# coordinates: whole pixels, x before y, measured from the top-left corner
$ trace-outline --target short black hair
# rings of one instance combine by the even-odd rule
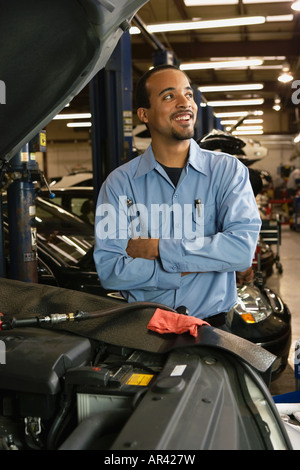
[[[135,98],[136,109],[137,108],[150,108],[150,104],[149,97],[146,87],[146,83],[149,78],[154,74],[159,71],[166,69],[171,69],[180,70],[179,68],[174,65],[168,64],[162,64],[148,70],[139,80],[136,87]]]

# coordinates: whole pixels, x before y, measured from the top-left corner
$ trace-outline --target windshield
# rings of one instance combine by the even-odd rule
[[[44,200],[36,198],[36,222],[38,239],[42,241],[53,254],[55,256],[60,258],[64,263],[71,264],[78,264],[81,260],[94,245],[94,235],[92,226],[84,222],[79,218],[67,212],[59,206]]]

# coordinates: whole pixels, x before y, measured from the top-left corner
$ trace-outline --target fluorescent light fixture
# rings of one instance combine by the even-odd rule
[[[259,98],[259,99],[236,100],[215,101],[208,101],[207,105],[214,107],[234,106],[245,106],[260,105],[264,103],[264,99],[263,98]]]
[[[278,64],[279,65],[265,65],[255,66],[251,66],[251,69],[256,70],[263,70],[282,69],[282,65]]]
[[[243,124],[261,124],[263,123],[263,119],[245,119],[243,122]],[[237,124],[238,120],[237,119],[235,119],[230,120],[221,120],[221,124],[224,125],[233,125]]]
[[[263,119],[245,119],[243,122],[243,124],[261,124],[263,123]]]
[[[300,142],[300,134],[298,134],[294,139],[294,143],[296,143]]]
[[[286,57],[284,56],[262,56],[264,57],[258,56],[264,61],[282,61],[286,60]],[[226,56],[226,60],[243,60],[248,59],[246,60],[253,59],[257,59],[257,57],[253,56],[255,57],[237,56],[229,57],[231,56],[227,57]],[[210,61],[217,61],[217,62],[225,60],[224,57],[212,57],[211,56]]]
[[[280,22],[293,21],[295,15],[291,14],[285,15],[261,16],[244,16],[231,18],[208,20],[202,20],[162,23],[150,24],[145,27],[149,33],[156,33],[169,32],[184,31],[202,29],[207,29],[229,27],[248,26],[260,24],[264,24],[266,22]],[[141,30],[136,26],[132,26],[129,31],[131,35],[141,34]],[[217,6],[217,3],[213,4]]]
[[[295,1],[291,6],[292,9],[296,11],[300,11],[300,1]]]
[[[235,5],[239,4],[239,0],[184,0],[185,6],[207,6],[224,5],[222,6],[231,5]],[[278,3],[291,2],[291,0],[243,0],[243,4],[247,4],[266,3]]]
[[[259,135],[263,134],[263,130],[260,130],[246,131],[247,130],[239,131],[236,130],[231,133],[234,135]]]
[[[259,83],[255,83],[253,84],[246,84],[226,85],[205,86],[200,86],[199,89],[202,93],[209,92],[232,91],[242,91],[255,90],[259,90],[263,89],[264,85]]]
[[[215,115],[218,118],[238,117],[242,117],[250,115],[260,116],[263,115],[263,111],[261,110],[258,110],[254,111],[250,111],[252,112],[247,111],[243,111],[225,112],[216,112]]]
[[[286,60],[286,56],[264,56],[261,58],[265,61],[269,60],[271,61],[275,61],[277,60],[282,61]]]
[[[286,22],[293,21],[294,17],[294,15],[292,14],[288,14],[286,15],[282,15],[266,16],[266,22]]]
[[[282,74],[278,77],[278,80],[283,83],[287,83],[293,80],[293,78],[292,74],[288,71],[283,70]]]
[[[247,126],[239,126],[235,129],[238,131],[250,131],[250,130],[252,131],[263,130],[263,126],[261,125],[254,126],[256,125],[250,126],[251,125]]]
[[[53,119],[57,120],[68,119],[80,119],[91,118],[91,113],[74,113],[72,114],[60,114],[56,115]]]
[[[214,0],[213,5],[211,0],[201,0],[203,1],[197,0],[184,0],[185,6],[205,6],[228,5],[235,5],[239,3],[239,0]]]
[[[229,112],[219,113],[215,113],[215,116],[218,118],[238,117],[243,117],[248,115],[249,114],[248,111],[243,111],[239,112],[237,111],[235,112]]]
[[[228,27],[242,26],[259,24],[263,24],[266,20],[264,16],[247,16],[243,17],[237,17],[224,19],[210,20],[191,21],[187,21],[172,23],[173,22],[164,23],[150,24],[146,26],[148,32],[152,33],[156,33],[178,31],[183,31],[201,29],[206,29]],[[130,34],[139,34],[140,32],[139,28],[133,27],[130,30]]]
[[[141,30],[136,26],[131,26],[129,29],[130,36],[131,35],[136,35],[141,33]]]
[[[73,122],[75,123],[69,122],[71,123],[67,123],[67,127],[71,128],[76,127],[91,127],[92,123],[90,122]]]
[[[292,1],[290,0],[243,0],[243,4],[253,4],[270,3],[289,3]]]
[[[234,68],[246,66],[247,67],[255,65],[260,65],[264,62],[260,59],[248,59],[244,60],[223,61],[219,62],[203,62],[187,63],[183,63],[179,66],[181,70],[196,70],[215,69],[219,69]]]

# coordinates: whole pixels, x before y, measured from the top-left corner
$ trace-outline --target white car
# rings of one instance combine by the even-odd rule
[[[137,151],[142,153],[147,149],[151,142],[151,138],[150,133],[148,129],[145,125],[146,124],[138,124],[133,130],[133,145],[136,149]]]
[[[61,179],[57,180],[53,180],[51,184],[50,185],[51,189],[54,188],[65,188],[69,187],[78,186],[92,187],[93,185],[93,174],[94,173],[86,171],[88,172],[82,172],[74,173],[67,175],[63,176]]]

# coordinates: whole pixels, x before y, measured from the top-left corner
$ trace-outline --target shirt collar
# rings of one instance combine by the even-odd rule
[[[188,162],[194,169],[206,175],[208,174],[208,157],[203,150],[202,150],[194,139],[191,139],[188,161]]]
[[[195,170],[207,175],[207,157],[204,152],[195,141],[194,139],[190,139],[190,147],[188,161],[187,163],[192,166]],[[135,172],[132,178],[137,178],[146,174],[156,168],[160,168],[159,163],[155,159],[152,149],[152,145],[150,145],[142,155],[140,159]]]

